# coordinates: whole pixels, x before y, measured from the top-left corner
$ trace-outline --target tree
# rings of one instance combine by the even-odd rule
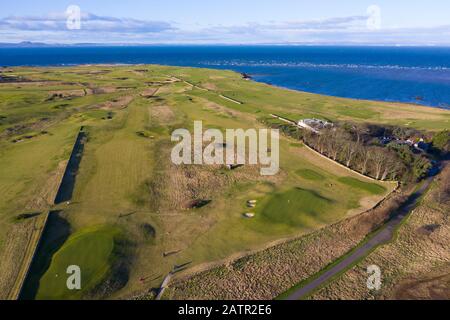
[[[385,156],[384,167],[383,173],[381,177],[381,180],[386,180],[388,176],[394,174],[397,168],[397,164],[399,163],[398,159],[395,155],[394,153],[389,152],[385,152]]]
[[[395,161],[393,165],[393,168],[391,172],[391,180],[396,180],[400,178],[400,177],[403,173],[405,169],[405,165],[401,162],[399,161]]]
[[[432,166],[431,162],[425,157],[418,157],[414,162],[413,167],[413,171],[414,177],[418,180],[419,180],[427,176]]]
[[[329,135],[327,141],[326,140],[327,150],[328,156],[335,161],[337,160],[339,152],[340,152],[341,148],[341,142],[337,139],[336,138]]]
[[[370,156],[370,158],[374,166],[375,175],[375,179],[380,180],[385,164],[386,158],[386,154],[384,148],[380,147],[373,147],[373,151]]]
[[[398,138],[402,140],[406,140],[408,137],[408,133],[406,129],[407,128],[400,127],[396,127],[393,131],[393,135]]]
[[[327,135],[323,133],[319,135],[317,139],[317,150],[322,154],[324,154],[327,144],[327,140],[329,139],[328,135]]]
[[[433,148],[437,150],[438,150],[439,153],[445,153],[443,154],[450,152],[450,132],[449,130],[445,130],[438,133],[434,136],[432,140]]]
[[[397,142],[393,142],[388,145],[389,148],[393,150],[398,154],[402,161],[406,163],[407,165],[411,165],[413,163],[414,159],[414,155],[411,150],[411,149],[408,145],[396,143]]]
[[[358,153],[360,161],[359,169],[362,174],[365,175],[367,174],[368,170],[368,165],[370,160],[371,154],[371,149],[361,144],[359,144],[358,147]]]
[[[357,150],[358,150],[357,145],[355,142],[350,141],[346,143],[345,142],[344,151],[347,168],[348,166],[349,168],[356,154]]]

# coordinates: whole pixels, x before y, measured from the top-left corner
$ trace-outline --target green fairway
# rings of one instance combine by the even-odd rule
[[[171,133],[181,127],[192,131],[194,121],[203,121],[203,128],[231,129],[268,128],[261,120],[275,113],[297,120],[303,117],[314,117],[332,121],[371,122],[379,124],[393,124],[435,130],[448,127],[450,119],[449,111],[400,104],[342,99],[286,90],[242,79],[242,75],[230,71],[148,65],[129,66],[78,66],[62,68],[11,68],[17,76],[27,78],[27,82],[0,84],[0,94],[5,98],[0,101],[0,190],[0,258],[9,271],[0,276],[0,291],[6,291],[21,259],[14,259],[26,243],[34,224],[15,219],[19,214],[55,210],[68,231],[56,246],[41,246],[52,250],[39,259],[39,275],[34,278],[29,287],[36,288],[38,299],[69,299],[86,298],[94,288],[102,285],[116,266],[116,237],[124,234],[129,241],[120,244],[134,253],[123,275],[126,283],[107,294],[108,298],[122,298],[160,285],[163,278],[174,266],[189,262],[192,267],[215,262],[243,252],[260,249],[275,241],[289,237],[297,237],[365,210],[392,190],[395,184],[365,179],[306,148],[299,140],[280,135],[280,173],[274,176],[260,176],[260,166],[246,165],[230,170],[220,165],[195,165],[177,166],[169,160],[172,148]],[[86,138],[69,201],[54,205],[54,196],[80,127],[84,127]],[[82,291],[68,291],[65,285],[67,265],[80,265],[82,272]],[[247,205],[251,199],[257,200],[254,207]],[[245,213],[254,213],[254,218],[245,218]],[[191,204],[200,202],[206,205],[198,207]],[[238,104],[223,96],[243,102]],[[143,287],[141,278],[148,279]]]
[[[365,191],[375,195],[379,195],[384,193],[385,191],[386,193],[386,188],[375,183],[372,183],[364,182],[355,178],[349,177],[343,177],[338,180],[342,183],[356,189]]]
[[[53,257],[50,267],[40,281],[36,299],[75,299],[80,298],[101,282],[110,272],[114,257],[113,257],[115,238],[120,232],[115,228],[109,227],[93,227],[76,233],[72,235]],[[80,266],[81,272],[81,290],[68,290],[66,283],[69,276],[66,272],[67,268],[72,265]]]

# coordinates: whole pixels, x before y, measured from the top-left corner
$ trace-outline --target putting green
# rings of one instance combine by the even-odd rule
[[[386,192],[386,188],[375,183],[372,183],[364,182],[355,178],[347,177],[343,177],[338,179],[338,181],[353,188],[365,191],[366,192],[376,195],[380,195]]]
[[[113,261],[112,256],[114,249],[114,238],[120,233],[115,227],[98,227],[85,229],[71,236],[58,252],[53,256],[50,267],[41,279],[36,298],[48,300],[57,299],[78,299],[91,290],[105,278],[110,270]],[[70,274],[66,274],[67,268],[72,265],[80,266],[81,272],[81,290],[69,290],[66,283]]]
[[[324,197],[315,191],[298,188],[294,188],[283,193],[276,194],[273,196],[262,210],[262,216],[272,222],[290,225],[296,227],[310,227],[315,225],[322,219],[321,215],[332,209],[332,200]]]

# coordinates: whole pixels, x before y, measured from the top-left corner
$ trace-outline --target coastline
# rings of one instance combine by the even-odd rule
[[[356,101],[361,102],[384,103],[390,104],[401,105],[409,107],[421,107],[442,110],[450,111],[450,105],[447,107],[442,107],[430,105],[416,103],[410,102],[395,101],[387,100],[376,100],[368,99],[354,98],[339,96],[329,95],[321,93],[317,93],[308,91],[300,90],[265,82],[256,80],[252,78],[249,80],[255,82],[264,84],[274,88],[295,92],[297,92],[309,94],[316,95],[324,97]],[[230,71],[236,72],[233,70],[227,70]]]
[[[226,71],[234,73],[241,76],[241,78],[247,81],[252,81],[256,83],[265,85],[272,88],[290,91],[292,92],[315,95],[322,97],[354,101],[366,103],[378,103],[389,104],[397,106],[412,108],[426,108],[427,110],[450,111],[450,107],[444,107],[407,102],[398,101],[380,100],[364,99],[347,97],[330,95],[295,89],[262,81],[257,80],[252,77],[252,73],[238,71],[231,69],[223,69],[194,66],[174,65],[169,65],[154,63],[81,63],[76,64],[63,64],[41,65],[31,65],[9,66],[6,65],[0,66],[0,70],[3,68],[59,68],[82,67],[114,67],[137,66],[151,66],[185,68]],[[246,74],[250,77],[246,78],[242,74]]]

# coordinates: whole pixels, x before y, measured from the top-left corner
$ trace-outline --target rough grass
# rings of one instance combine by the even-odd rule
[[[195,274],[181,276],[173,282],[166,292],[165,298],[178,300],[187,299],[266,300],[273,299],[290,289],[293,284],[299,283],[313,275],[350,250],[364,238],[366,234],[375,229],[399,204],[403,198],[400,194],[393,195],[378,208],[319,230],[298,239],[278,244],[264,250],[239,257]]]
[[[442,200],[441,194],[448,192],[449,184],[450,170],[447,166],[444,173],[440,176],[430,192],[425,196],[421,203],[401,226],[397,232],[396,238],[392,242],[378,248],[362,261],[335,281],[328,284],[310,297],[312,299],[334,299],[338,300],[347,299],[430,299],[449,300],[450,296],[448,277],[450,269],[450,253],[448,246],[450,239],[450,226],[449,222],[450,202]],[[382,286],[380,291],[368,290],[366,285],[367,277],[367,267],[374,264],[380,267],[382,274]]]
[[[386,192],[386,188],[385,187],[375,183],[371,183],[365,182],[355,178],[349,177],[343,177],[338,179],[338,181],[353,188],[367,192],[371,194],[378,195],[382,194]]]
[[[295,172],[300,176],[305,179],[312,180],[316,181],[325,179],[326,178],[322,175],[313,170],[307,169],[302,169]]]

